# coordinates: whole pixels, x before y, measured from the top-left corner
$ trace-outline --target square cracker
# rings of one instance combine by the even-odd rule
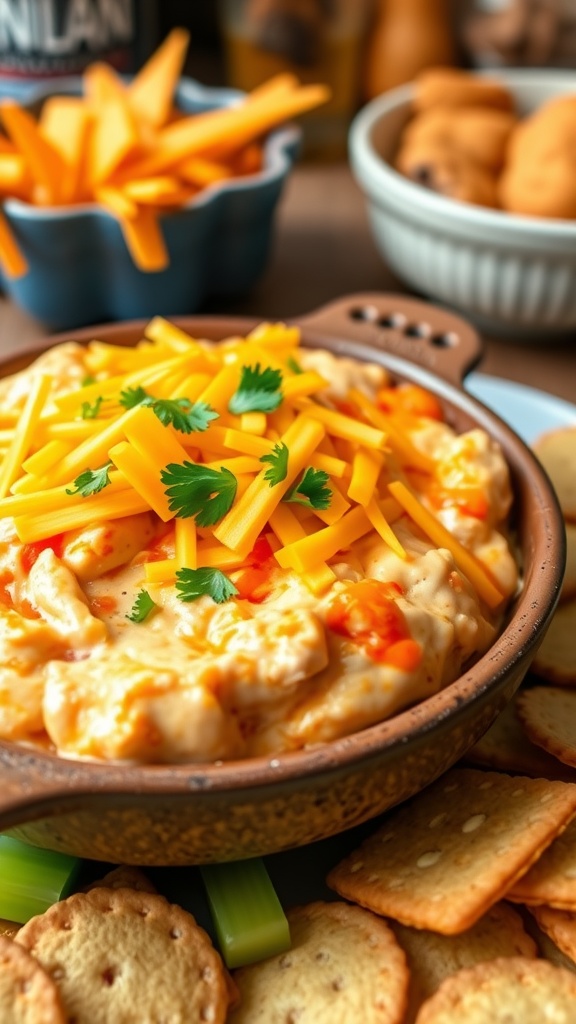
[[[459,935],[448,936],[425,930],[411,928],[392,921],[390,925],[400,945],[406,954],[410,972],[409,1005],[404,1024],[413,1024],[420,1005],[434,993],[445,979],[461,969],[502,957],[538,957],[538,948],[536,942],[528,933],[520,914],[506,903],[500,902],[488,910],[476,924]]]
[[[454,935],[472,926],[527,870],[568,823],[576,811],[576,785],[561,782],[466,769],[453,769],[409,802],[390,813],[377,831],[330,872],[326,883],[340,895],[367,908],[411,926]]]
[[[560,909],[576,911],[576,820],[573,820],[561,835],[557,837],[527,873],[517,880],[505,897],[510,900],[527,905],[547,905]]]

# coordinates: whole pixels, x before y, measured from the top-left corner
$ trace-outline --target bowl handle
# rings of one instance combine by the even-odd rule
[[[482,341],[473,327],[460,317],[440,307],[401,294],[387,293],[357,293],[331,302],[310,313],[293,321],[305,331],[320,336],[353,340],[397,356],[430,371],[459,388],[467,373],[478,363],[482,355]]]

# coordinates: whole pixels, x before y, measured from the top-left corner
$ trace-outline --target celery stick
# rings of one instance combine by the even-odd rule
[[[290,948],[290,938],[289,925],[263,862],[259,857],[238,862],[206,865],[200,869],[222,956],[227,966],[233,968],[267,958]]]
[[[0,918],[23,924],[35,915],[43,913],[47,908],[68,894],[81,862],[79,858],[34,847],[4,835],[0,835]]]

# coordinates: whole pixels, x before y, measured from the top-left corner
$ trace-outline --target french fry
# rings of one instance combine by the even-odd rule
[[[61,185],[66,169],[66,164],[57,149],[43,136],[37,123],[31,115],[17,104],[14,100],[7,99],[2,102],[0,110],[5,128],[12,141],[27,162],[32,179],[45,190],[47,203],[59,203]]]
[[[0,210],[0,265],[7,276],[14,278],[24,276],[28,270],[28,265],[15,239],[11,229],[3,213]]]
[[[163,210],[181,209],[200,191],[215,183],[260,171],[263,160],[262,136],[279,124],[329,100],[329,89],[323,85],[301,85],[295,75],[287,72],[272,77],[232,106],[186,115],[175,109],[174,96],[183,67],[189,39],[188,30],[175,27],[129,85],[108,65],[98,61],[88,66],[83,75],[83,96],[54,95],[44,102],[38,119],[11,98],[0,103],[0,114],[7,136],[0,135],[0,197],[15,197],[43,207],[96,202],[118,219],[127,245],[137,267],[144,272],[159,272],[168,265],[168,255],[158,218]],[[0,264],[7,275],[18,276],[27,272],[27,263],[5,217],[0,224]]]
[[[122,229],[126,243],[136,266],[141,270],[147,272],[158,272],[167,268],[169,261],[168,254],[162,234],[159,227],[156,214],[152,210],[142,209],[135,218],[120,219]]]
[[[130,106],[137,118],[159,129],[165,124],[172,109],[174,93],[182,70],[189,42],[189,32],[182,28],[174,28],[136,76],[128,88]]]

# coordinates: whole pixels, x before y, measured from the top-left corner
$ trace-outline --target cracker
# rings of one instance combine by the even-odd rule
[[[576,811],[576,786],[561,782],[466,769],[453,769],[409,802],[388,814],[382,827],[329,873],[327,881],[341,896],[409,926],[455,935],[472,926],[524,873],[566,825]]]
[[[576,522],[576,425],[565,427],[548,432],[540,436],[534,444],[533,449],[548,474],[556,492],[561,508],[566,519]]]
[[[576,910],[576,819],[569,824],[564,832],[554,840],[528,872],[518,880],[506,895],[507,899],[528,905],[548,905],[559,909]]]
[[[576,913],[545,906],[536,906],[528,908],[534,917],[538,926],[549,938],[560,951],[574,963],[576,963]]]
[[[574,1021],[576,992],[576,975],[545,961],[519,957],[499,959],[460,971],[446,980],[439,989],[421,1008],[416,1024],[516,1024],[542,1024],[546,1021],[556,1024],[570,1024]]]
[[[409,1007],[404,1024],[412,1024],[420,1005],[436,991],[445,978],[465,967],[470,967],[478,963],[506,956],[536,957],[538,953],[537,945],[527,932],[521,917],[511,906],[501,902],[493,907],[471,928],[457,936],[445,936],[429,931],[410,928],[393,921],[391,926],[397,939],[407,956],[410,974]]]
[[[338,1021],[361,1021],[365,1024],[399,1024],[403,1021],[407,995],[408,975],[405,956],[385,922],[367,911],[344,903],[316,902],[287,912],[293,946],[291,950],[260,963],[238,969],[233,975],[240,991],[240,1004],[229,1016],[229,1024],[269,1024],[273,1021],[303,1024],[334,1024]]]
[[[122,889],[95,888],[90,893],[78,893],[56,904],[24,925],[14,940],[31,952],[57,982],[68,1018],[79,1024],[155,1024],[159,1021],[181,1024],[196,1021],[224,1024],[229,1003],[229,990],[222,961],[206,934],[188,913],[157,895]]]
[[[20,924],[2,919],[0,919],[0,935],[3,935],[9,938],[13,938],[14,936],[19,930],[21,926]]]
[[[564,763],[576,767],[576,690],[547,686],[536,686],[524,691],[518,698],[517,709],[519,718],[531,741]]]
[[[576,964],[562,952],[542,930],[538,925],[533,915],[527,909],[525,912],[525,925],[528,932],[536,943],[540,952],[541,956],[557,966],[563,967],[576,973]]]
[[[484,735],[466,754],[465,760],[469,763],[499,770],[505,772],[525,774],[537,778],[545,778],[576,782],[576,772],[530,741],[518,719],[516,712],[516,701],[512,700],[501,712],[491,727]]]
[[[115,889],[122,888],[127,888],[141,892],[156,893],[157,890],[145,874],[139,869],[135,867],[126,865],[120,865],[105,874],[102,878],[91,883],[83,890],[88,892],[95,888],[99,888],[103,887]]]
[[[564,602],[558,606],[542,642],[532,662],[532,669],[540,676],[553,684],[571,686],[576,684],[576,600]]]
[[[67,1024],[64,1009],[56,984],[50,976],[32,955],[25,949],[4,935],[0,935],[0,1021],[4,1024]]]

